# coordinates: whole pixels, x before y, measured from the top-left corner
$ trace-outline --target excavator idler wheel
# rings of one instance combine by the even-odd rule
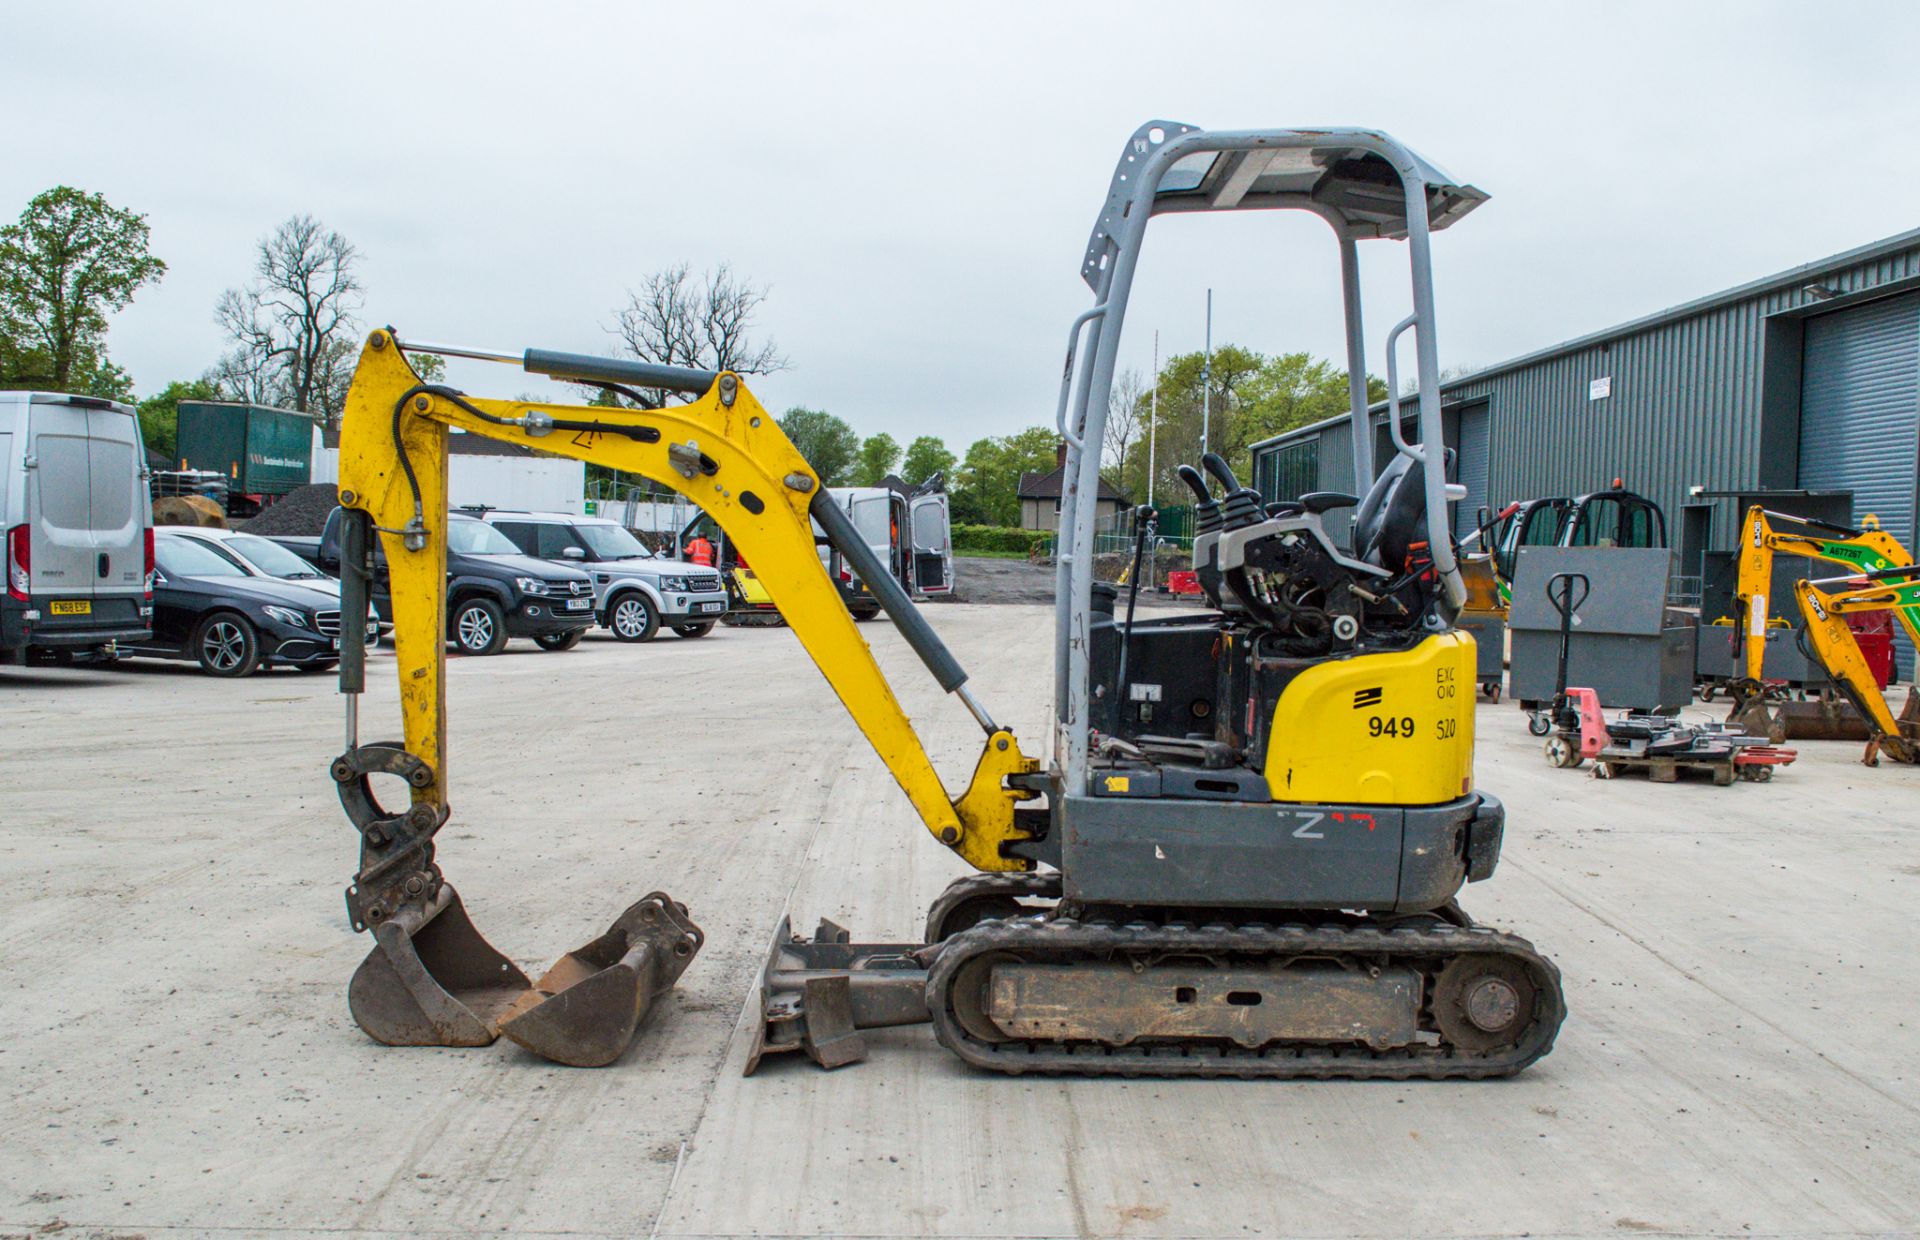
[[[970,1036],[984,1043],[1003,1043],[1013,1039],[987,1015],[994,969],[998,964],[1015,962],[1017,957],[1010,953],[998,952],[979,956],[966,962],[955,978],[950,991],[952,1013],[955,1019]]]
[[[554,1062],[577,1067],[600,1067],[612,1063],[624,1053],[657,997],[671,988],[702,946],[705,935],[690,919],[685,906],[656,891],[630,906],[603,935],[561,958],[508,1009],[499,1021],[499,1032],[521,1046]]]
[[[1538,997],[1537,987],[1521,962],[1498,956],[1464,956],[1447,963],[1435,980],[1432,1010],[1435,1021],[1449,1042],[1471,1053],[1487,1053],[1513,1045],[1530,1025]]]

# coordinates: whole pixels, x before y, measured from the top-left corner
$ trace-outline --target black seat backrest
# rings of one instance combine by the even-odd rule
[[[1367,560],[1370,556],[1370,549],[1375,542],[1384,513],[1388,496],[1406,474],[1411,464],[1410,458],[1397,453],[1369,488],[1354,512],[1352,530],[1352,545],[1355,556]]]
[[[1413,460],[1398,453],[1369,492],[1359,511],[1368,519],[1364,526],[1361,515],[1356,515],[1354,548],[1360,557],[1395,574],[1404,570],[1413,544],[1426,541],[1426,498],[1423,472],[1412,469]],[[1443,468],[1450,473],[1455,455],[1448,449],[1443,457]]]

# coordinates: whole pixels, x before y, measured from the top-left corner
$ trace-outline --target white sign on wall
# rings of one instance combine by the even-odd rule
[[[1597,401],[1608,398],[1611,392],[1611,376],[1605,376],[1591,381],[1589,388],[1589,401]]]

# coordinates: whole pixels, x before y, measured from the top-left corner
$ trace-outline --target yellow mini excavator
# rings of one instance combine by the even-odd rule
[[[1565,1012],[1557,969],[1522,938],[1473,923],[1455,899],[1463,885],[1492,875],[1504,838],[1501,802],[1473,786],[1473,642],[1453,626],[1466,595],[1448,523],[1433,290],[1429,238],[1485,199],[1379,131],[1348,129],[1209,131],[1164,120],[1141,126],[1124,146],[1080,269],[1096,300],[1071,326],[1056,421],[1067,448],[1058,555],[1051,758],[1043,766],[969,691],[965,672],[739,376],[539,350],[510,355],[424,343],[380,329],[367,338],[345,407],[339,480],[346,528],[341,687],[349,695],[347,747],[332,772],[362,845],[348,911],[376,942],[349,990],[354,1016],[387,1043],[481,1044],[500,1033],[565,1063],[609,1063],[701,944],[686,909],[657,892],[533,982],[482,939],[437,865],[433,839],[448,818],[444,678],[447,442],[455,428],[643,475],[679,490],[707,511],[741,550],[934,839],[972,869],[934,903],[923,942],[861,945],[827,921],[805,938],[781,925],[759,982],[759,1023],[749,1062],[795,1050],[830,1068],[864,1058],[863,1028],[930,1022],[940,1042],[975,1067],[1007,1073],[1272,1077],[1481,1078],[1514,1074],[1548,1052]],[[1092,573],[1100,447],[1129,291],[1152,216],[1260,209],[1301,209],[1329,224],[1342,257],[1356,495],[1320,491],[1269,504],[1211,454],[1182,474],[1198,498],[1195,562],[1210,609],[1136,623]],[[982,754],[957,797],[944,784],[816,554],[814,523],[875,593],[905,641],[982,728]],[[1374,471],[1360,303],[1359,242],[1402,240],[1413,311],[1386,335],[1388,390],[1399,394],[1398,344],[1413,336],[1417,440],[1391,416],[1392,461]],[[500,360],[567,382],[682,392],[688,403],[650,410],[474,398],[416,375],[408,353]],[[405,740],[362,744],[354,705],[365,678],[358,636],[377,552],[390,573]],[[411,803],[382,807],[367,782],[375,773],[401,777]],[[1331,537],[1323,514],[1352,508],[1351,541]]]
[[[1892,714],[1845,620],[1846,614],[1891,609],[1911,639],[1920,645],[1920,574],[1906,548],[1869,514],[1858,529],[1773,511],[1755,504],[1742,519],[1732,622],[1736,633],[1735,676],[1727,685],[1733,706],[1728,720],[1777,743],[1789,737],[1816,738],[1840,731],[1831,707],[1844,708],[1844,703],[1776,701],[1763,676],[1767,629],[1780,620],[1770,617],[1768,598],[1776,555],[1794,555],[1844,564],[1858,570],[1847,576],[1794,583],[1809,654],[1866,724],[1869,739],[1862,760],[1871,767],[1882,753],[1904,764],[1920,761],[1920,699],[1911,691],[1900,719]],[[1830,590],[1851,583],[1855,588]]]

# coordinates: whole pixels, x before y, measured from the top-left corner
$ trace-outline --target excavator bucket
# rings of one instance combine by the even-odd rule
[[[452,885],[443,883],[432,900],[402,905],[392,916],[372,927],[375,945],[352,978],[349,989],[350,1010],[358,1025],[376,1041],[389,1045],[486,1046],[497,1038],[497,1021],[532,985],[521,970],[489,944],[472,923]]]
[[[1749,735],[1767,737],[1770,744],[1779,745],[1788,738],[1788,728],[1783,707],[1789,704],[1770,700],[1763,695],[1751,697],[1736,705],[1727,718],[1726,724],[1740,728]]]
[[[629,907],[604,935],[559,959],[537,982],[514,998],[499,1022],[498,1031],[525,1048],[552,1061],[578,1067],[600,1067],[614,1062],[626,1049],[656,998],[671,988],[703,944],[703,932],[689,919],[686,907],[655,891]]]
[[[1839,694],[1824,694],[1803,700],[1791,700],[1773,704],[1781,719],[1780,739],[1852,741],[1867,740],[1873,732],[1866,718],[1854,705]]]

